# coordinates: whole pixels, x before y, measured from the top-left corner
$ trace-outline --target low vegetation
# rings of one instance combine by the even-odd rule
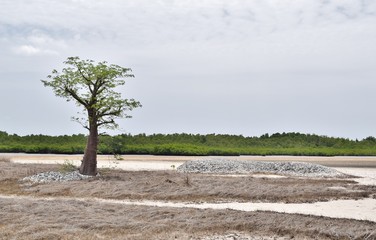
[[[141,154],[164,155],[191,155],[196,156],[219,155],[228,155],[232,156],[243,155],[290,155],[313,156],[376,156],[376,138],[372,137],[368,137],[362,140],[352,140],[348,139],[297,133],[276,133],[271,135],[265,134],[259,137],[248,137],[233,135],[222,135],[212,134],[204,135],[183,133],[181,134],[157,134],[149,135],[141,134],[135,135],[125,134],[114,136],[110,136],[106,135],[100,136],[100,143],[98,147],[99,154]],[[52,153],[65,154],[82,154],[84,151],[87,137],[83,134],[67,136],[28,135],[24,136],[13,135],[0,131],[0,152]]]
[[[78,169],[73,163],[72,161],[66,160],[65,160],[63,164],[60,165],[59,170],[60,172],[65,173],[74,171]]]
[[[130,239],[134,240],[155,239],[165,240],[180,239],[187,240],[210,239],[234,239],[232,238],[210,238],[210,236],[235,232],[239,232],[249,238],[238,238],[243,239],[303,239],[308,240],[319,239],[323,240],[332,239],[375,239],[376,235],[373,222],[298,215],[299,214],[285,214],[269,212],[243,212],[231,210],[213,210],[136,206],[102,203],[91,201],[86,202],[62,199],[53,201],[26,199],[6,199],[0,198],[0,205],[4,207],[0,213],[0,239],[80,239],[84,240],[101,239]],[[260,236],[264,238],[250,238]]]
[[[241,239],[296,239],[375,239],[374,222],[280,213],[268,212],[246,212],[230,210],[221,210],[136,206],[119,204],[99,201],[102,199],[117,199],[187,201],[207,202],[226,201],[251,201],[273,202],[277,201],[296,202],[305,202],[334,199],[371,197],[376,191],[375,186],[361,186],[345,179],[316,179],[288,178],[277,179],[244,177],[238,178],[198,174],[184,174],[173,171],[131,172],[116,170],[101,172],[102,176],[88,180],[43,184],[29,184],[18,181],[23,177],[41,172],[58,170],[61,166],[57,165],[19,164],[4,161],[0,163],[0,207],[0,239],[189,239],[194,240],[203,239],[207,240],[222,239],[214,236],[235,233]],[[83,197],[89,200],[83,202]]]
[[[294,178],[278,178],[278,179],[248,176],[244,177],[235,177],[201,174],[193,174],[179,173],[175,171],[126,171],[122,170],[100,171],[101,176],[81,181],[63,182],[55,182],[47,184],[34,184],[20,183],[19,187],[15,187],[21,178],[40,172],[55,171],[61,169],[61,165],[16,164],[12,163],[0,163],[1,174],[0,179],[0,187],[4,191],[19,195],[30,195],[42,197],[46,196],[79,197],[83,198],[92,197],[111,199],[153,200],[170,201],[205,202],[227,202],[237,201],[241,202],[252,201],[297,203],[323,201],[338,199],[358,199],[376,196],[376,186],[362,186],[351,180],[343,179],[316,179]]]

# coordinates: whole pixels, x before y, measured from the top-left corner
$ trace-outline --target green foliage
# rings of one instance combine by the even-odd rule
[[[114,154],[114,158],[118,161],[124,160],[124,158],[119,154]]]
[[[60,165],[59,170],[60,172],[65,173],[71,172],[77,170],[77,168],[73,163],[72,161],[65,160],[63,164]]]
[[[69,136],[65,135],[61,136],[30,135],[22,137],[14,134],[15,135],[0,135],[0,152],[14,152],[37,153],[47,153],[70,154],[80,154],[84,151],[86,144],[86,136],[82,134]]]
[[[110,154],[116,156],[120,156],[120,154],[142,154],[165,155],[188,155],[195,156],[218,155],[289,155],[304,156],[308,155],[317,156],[354,156],[358,155],[365,156],[376,156],[376,141],[374,137],[368,137],[360,141],[341,138],[335,138],[310,134],[290,133],[277,133],[269,135],[266,134],[259,137],[248,137],[232,135],[219,135],[213,134],[203,135],[182,133],[184,134],[159,134],[147,135],[143,134],[133,135],[125,134],[114,136],[105,135],[100,137],[100,142],[98,148],[98,153],[103,154]],[[52,153],[65,154],[82,154],[85,148],[86,140],[86,136],[81,134],[69,136],[58,136],[30,135],[26,136],[10,135],[5,132],[0,132],[0,152]]]
[[[78,106],[83,107],[83,111],[87,111],[86,117],[74,117],[73,119],[81,124],[88,129],[92,127],[97,128],[97,127],[116,128],[118,124],[114,123],[116,118],[127,118],[132,117],[125,113],[141,106],[141,104],[133,99],[123,99],[120,93],[115,91],[116,88],[125,84],[124,78],[135,77],[131,73],[131,69],[118,66],[113,64],[109,65],[105,61],[95,64],[93,60],[82,60],[78,57],[69,57],[64,63],[68,66],[61,71],[53,70],[51,75],[46,76],[49,80],[42,80],[44,86],[51,87],[55,94],[60,97],[64,98],[68,101],[74,101]]]

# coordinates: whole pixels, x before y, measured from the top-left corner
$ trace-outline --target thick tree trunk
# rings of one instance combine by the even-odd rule
[[[82,162],[81,164],[80,171],[81,174],[95,176],[97,173],[97,156],[98,136],[98,127],[94,123],[90,128],[90,132],[88,138],[87,144]]]

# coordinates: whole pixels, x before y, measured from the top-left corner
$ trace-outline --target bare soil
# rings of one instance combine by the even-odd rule
[[[4,195],[25,195],[39,197],[34,199],[12,199],[0,198],[0,239],[222,239],[209,236],[232,234],[238,239],[332,239],[376,239],[376,227],[374,222],[328,218],[295,214],[285,214],[269,212],[243,212],[231,210],[207,210],[148,207],[144,206],[131,206],[91,201],[86,202],[64,199],[64,197],[93,197],[109,199],[157,200],[205,202],[257,201],[264,202],[304,202],[327,201],[334,199],[357,199],[376,196],[376,187],[358,185],[353,181],[345,179],[261,178],[249,176],[238,178],[197,174],[183,174],[172,171],[144,171],[134,172],[115,170],[101,172],[101,177],[80,181],[61,183],[39,184],[30,184],[19,182],[20,178],[40,172],[59,170],[59,165],[17,164],[6,161],[0,161],[0,193]],[[58,200],[50,201],[39,199],[48,196],[59,196]]]

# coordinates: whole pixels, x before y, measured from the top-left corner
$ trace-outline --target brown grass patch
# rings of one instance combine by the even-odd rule
[[[11,195],[22,194],[23,192],[18,181],[13,179],[5,179],[7,180],[0,181],[0,193],[2,194]]]
[[[34,194],[38,196],[65,196],[69,192],[69,196],[86,197],[94,197],[111,199],[154,200],[199,202],[226,202],[238,201],[242,202],[249,201],[275,202],[298,203],[306,202],[327,201],[335,199],[358,199],[373,196],[376,192],[376,186],[363,186],[357,185],[354,181],[342,179],[317,179],[287,178],[279,179],[244,177],[235,177],[215,176],[200,174],[184,174],[171,171],[139,171],[135,172],[114,170],[106,173],[101,177],[89,180],[63,183],[58,183],[42,184],[30,186],[24,189],[25,192]]]
[[[2,181],[6,179],[19,179],[28,176],[33,175],[37,173],[49,171],[55,171],[58,169],[59,165],[53,164],[20,164],[14,163],[7,161],[0,161],[0,181]]]
[[[0,213],[0,239],[12,238],[17,239],[112,239],[199,239],[204,236],[234,232],[243,232],[251,235],[274,236],[294,237],[298,239],[362,239],[367,236],[371,239],[375,239],[376,234],[373,222],[329,218],[267,212],[242,212],[230,210],[208,210],[165,208],[120,205],[116,204],[101,203],[90,201],[84,202],[69,200],[54,200],[56,201],[0,199],[0,205],[2,209]]]
[[[359,199],[376,195],[376,186],[361,186],[350,180],[342,179],[321,179],[287,178],[278,179],[266,178],[255,178],[251,176],[237,177],[216,176],[203,174],[185,174],[172,171],[124,171],[120,170],[106,171],[101,177],[83,181],[67,182],[60,182],[45,184],[34,184],[16,183],[20,178],[42,172],[59,170],[59,165],[17,164],[0,162],[0,188],[6,194],[32,194],[38,196],[66,196],[107,198],[107,199],[158,200],[198,202],[251,201],[296,203],[322,201],[337,199]]]
[[[5,156],[0,156],[0,162],[10,163],[8,162],[10,162],[10,158]]]
[[[165,208],[123,205],[90,201],[62,200],[10,199],[0,198],[0,239],[199,239],[206,236],[236,232],[243,236],[278,236],[301,239],[376,239],[375,223],[371,222],[268,212],[243,212],[231,210],[209,210]],[[231,177],[196,174],[183,174],[171,171],[142,171],[138,172],[120,171],[108,171],[101,177],[83,181],[43,184],[27,184],[18,182],[19,178],[41,172],[58,170],[59,165],[17,164],[9,162],[0,162],[0,194],[8,194],[43,196],[96,197],[109,199],[162,200],[206,202],[228,201],[297,202],[307,202],[368,197],[376,194],[376,186],[362,186],[345,179],[315,179],[289,178],[277,179],[245,177]]]

